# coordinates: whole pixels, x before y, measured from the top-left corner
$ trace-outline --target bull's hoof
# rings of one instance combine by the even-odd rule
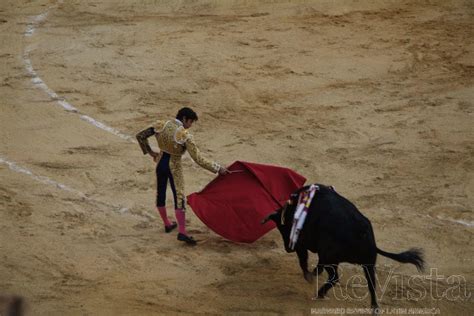
[[[304,272],[304,276],[305,280],[309,283],[313,283],[314,280],[313,275],[312,273],[308,272]]]
[[[315,301],[320,300],[324,300],[325,298],[325,296],[323,295],[317,294],[317,295],[312,297],[311,299]]]
[[[380,310],[378,306],[374,307],[372,307],[372,316],[376,316],[380,315]]]

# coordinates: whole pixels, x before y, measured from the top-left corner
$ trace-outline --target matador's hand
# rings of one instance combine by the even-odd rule
[[[219,172],[220,175],[225,175],[230,173],[228,169],[224,167],[221,166],[218,172]]]
[[[159,158],[159,153],[152,151],[149,152],[150,156],[152,156],[154,162],[157,162],[158,156]]]

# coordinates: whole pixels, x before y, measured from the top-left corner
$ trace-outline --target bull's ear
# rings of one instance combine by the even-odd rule
[[[266,216],[261,222],[262,225],[266,223],[270,220],[274,221],[276,224],[278,220],[278,212],[273,212],[275,213],[272,213]]]

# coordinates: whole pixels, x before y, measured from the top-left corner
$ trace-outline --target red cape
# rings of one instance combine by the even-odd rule
[[[200,220],[216,233],[227,239],[237,242],[252,243],[276,226],[271,221],[261,226],[261,221],[265,216],[279,208],[288,200],[290,194],[303,185],[307,179],[290,169],[268,165],[236,161],[228,169],[236,172],[223,176],[219,176],[210,182],[202,191],[194,193],[188,196],[188,203]]]

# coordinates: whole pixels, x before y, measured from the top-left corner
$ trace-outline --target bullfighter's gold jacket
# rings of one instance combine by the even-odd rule
[[[209,160],[203,157],[195,142],[192,134],[185,129],[181,121],[176,119],[167,121],[159,120],[151,127],[137,134],[137,139],[144,155],[151,151],[148,141],[148,137],[155,135],[160,151],[160,155],[157,160],[158,164],[163,151],[171,155],[169,165],[175,184],[178,203],[178,207],[184,209],[185,205],[184,180],[182,164],[182,156],[187,150],[194,161],[203,168],[215,173],[217,173],[221,167],[218,163]]]

